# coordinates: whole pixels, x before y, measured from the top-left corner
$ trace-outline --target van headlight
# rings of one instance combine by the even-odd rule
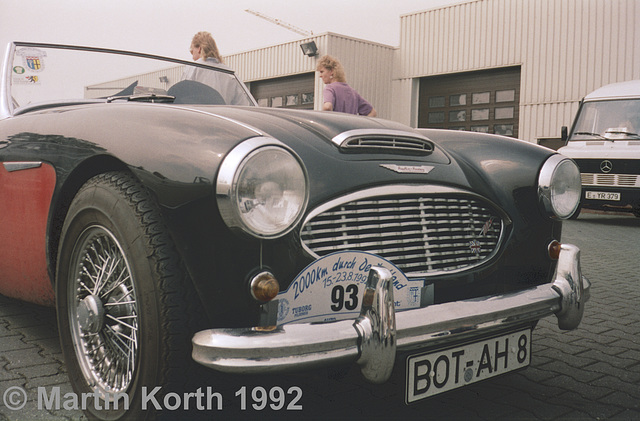
[[[308,179],[306,171],[301,161],[294,152],[276,139],[257,137],[245,141],[233,149],[223,161],[218,175],[216,189],[218,206],[224,222],[232,229],[239,229],[255,237],[268,239],[281,237],[293,229],[303,216],[308,200]]]
[[[559,154],[554,154],[544,164],[540,172],[538,182],[538,194],[541,205],[546,213],[551,217],[562,219],[566,219],[572,216],[577,209],[581,198],[581,182],[580,171],[574,161]]]

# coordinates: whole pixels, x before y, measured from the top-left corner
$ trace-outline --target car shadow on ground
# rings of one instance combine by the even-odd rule
[[[583,210],[580,214],[578,218],[579,221],[589,224],[594,224],[621,227],[640,227],[640,218],[636,217],[630,213],[611,212],[611,213]]]

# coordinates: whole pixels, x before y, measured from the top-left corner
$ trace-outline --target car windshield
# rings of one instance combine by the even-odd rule
[[[10,74],[4,81],[12,108],[29,108],[43,103],[74,102],[109,102],[127,100],[181,104],[236,105],[255,105],[254,101],[242,83],[227,66],[214,64],[209,65],[159,57],[111,50],[17,43],[6,72]]]
[[[571,136],[570,140],[590,140],[595,139],[618,140],[640,139],[640,99],[632,99],[630,100],[614,100],[585,102],[582,107]]]

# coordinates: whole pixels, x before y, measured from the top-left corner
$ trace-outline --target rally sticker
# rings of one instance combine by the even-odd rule
[[[393,292],[396,311],[420,307],[422,286],[424,286],[424,279],[410,280],[392,263],[376,255],[354,251],[333,253],[317,260],[307,267],[296,277],[287,290],[278,295],[278,309],[277,324],[281,325],[294,322],[323,322],[347,319],[357,317],[360,311],[366,283],[370,269],[375,266],[387,268],[393,276]]]
[[[36,75],[24,75],[18,76],[14,75],[12,79],[12,84],[17,85],[40,85],[41,83],[40,77]]]
[[[34,48],[22,48],[16,52],[16,56],[17,55],[22,57],[23,65],[29,70],[33,72],[40,72],[44,70],[45,66],[45,58],[47,55],[46,51],[40,49]]]

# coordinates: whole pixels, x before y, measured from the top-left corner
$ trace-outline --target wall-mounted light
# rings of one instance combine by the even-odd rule
[[[300,46],[304,54],[310,57],[316,56],[318,53],[318,49],[315,43],[315,41],[311,41],[311,42],[301,44]]]

